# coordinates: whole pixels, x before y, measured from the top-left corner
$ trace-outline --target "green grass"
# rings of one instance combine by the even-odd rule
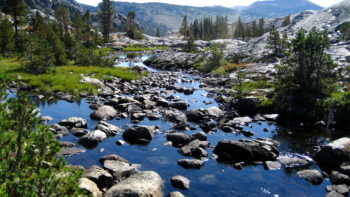
[[[66,92],[78,96],[80,92],[87,92],[91,94],[97,94],[97,87],[90,84],[80,84],[79,82],[83,76],[80,75],[88,76],[92,76],[98,79],[106,79],[106,75],[107,76],[117,77],[126,80],[135,80],[139,78],[140,74],[136,72],[131,71],[126,68],[110,68],[90,66],[77,66],[73,65],[57,67],[51,72],[47,74],[40,74],[40,75],[28,73],[23,69],[24,61],[20,61],[15,59],[0,59],[0,74],[7,76],[14,79],[21,75],[21,80],[39,88],[42,93],[49,94],[56,92]]]
[[[136,52],[147,51],[164,50],[170,49],[170,47],[166,46],[160,46],[152,47],[148,47],[144,45],[138,44],[133,44],[135,45],[130,45],[126,46],[123,50],[129,52]]]
[[[107,47],[103,47],[105,48],[97,49],[95,51],[96,54],[100,54],[101,56],[105,56],[109,55],[109,52],[116,51],[114,49]]]

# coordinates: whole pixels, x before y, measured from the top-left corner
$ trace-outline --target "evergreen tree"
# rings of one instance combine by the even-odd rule
[[[71,22],[70,19],[70,13],[68,9],[62,6],[60,6],[55,12],[55,16],[58,23],[62,38],[65,35],[69,34],[69,26]]]
[[[326,99],[330,97],[333,92],[337,90],[336,85],[337,77],[335,69],[336,65],[331,58],[331,56],[325,53],[325,50],[329,48],[330,44],[327,32],[319,32],[315,27],[307,34],[304,29],[300,29],[297,34],[295,39],[292,40],[292,47],[291,54],[286,62],[282,66],[278,68],[276,87],[276,99],[281,116],[286,119],[302,121],[306,120],[310,121],[321,118],[324,114],[324,110],[321,103]]]
[[[65,160],[56,156],[60,149],[59,143],[54,139],[54,135],[47,126],[38,126],[39,123],[38,112],[35,108],[29,101],[28,97],[20,95],[18,99],[11,99],[6,102],[1,102],[0,107],[1,108],[0,115],[1,120],[0,125],[0,144],[1,148],[0,155],[0,196],[36,196],[40,197],[57,196],[78,196],[83,194],[78,187],[77,181],[82,172],[65,167]]]
[[[264,28],[265,24],[264,18],[260,18],[262,19],[259,19],[258,30],[258,35],[256,36],[262,36],[265,32],[265,26]]]
[[[285,17],[282,23],[282,27],[283,27],[287,26],[291,24],[291,16],[289,15]]]
[[[187,17],[187,15],[185,15],[183,19],[182,24],[180,28],[180,34],[184,36],[186,39],[189,35],[189,27]]]
[[[183,50],[186,52],[192,52],[196,51],[196,48],[194,40],[192,36],[188,38],[187,43],[186,45],[185,45]]]
[[[138,40],[143,39],[143,36],[141,32],[139,32],[137,28],[135,18],[136,20],[136,12],[134,11],[129,11],[127,18],[128,18],[126,25],[126,28],[127,34],[129,38]]]
[[[13,28],[12,23],[7,19],[5,19],[1,21],[0,26],[0,52],[5,55],[9,55],[9,53],[13,51],[15,46],[14,35],[15,34]]]
[[[270,30],[267,40],[268,44],[268,47],[273,50],[273,55],[280,55],[281,53],[281,51],[282,39],[281,39],[279,31],[277,30],[275,26],[272,26],[271,32]]]
[[[160,37],[160,28],[158,26],[156,32],[156,37]]]
[[[99,15],[101,23],[102,29],[102,33],[106,42],[110,40],[110,34],[112,30],[113,17],[115,13],[113,2],[114,1],[108,0],[103,0],[100,8]]]
[[[5,0],[5,4],[3,8],[3,12],[12,16],[13,20],[14,32],[15,30],[14,37],[17,50],[19,50],[23,47],[20,45],[22,45],[19,33],[19,28],[25,21],[25,17],[27,13],[27,9],[26,5],[23,0]]]

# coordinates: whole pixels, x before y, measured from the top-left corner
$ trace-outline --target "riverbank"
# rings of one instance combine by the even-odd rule
[[[60,93],[68,94],[75,97],[79,97],[83,95],[96,95],[99,88],[103,88],[103,84],[100,80],[106,80],[117,77],[123,80],[129,81],[138,79],[147,73],[142,74],[128,68],[124,68],[87,66],[79,66],[72,64],[65,66],[56,67],[47,74],[33,74],[26,72],[23,66],[26,62],[17,59],[9,58],[2,58],[0,61],[0,74],[5,76],[12,80],[10,84],[10,88],[17,88],[22,90],[39,94],[43,94],[43,96],[50,96],[62,92]],[[84,77],[97,79],[88,81],[90,80],[81,81]]]

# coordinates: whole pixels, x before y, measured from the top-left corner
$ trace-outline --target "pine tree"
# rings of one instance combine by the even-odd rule
[[[186,39],[189,35],[189,28],[187,16],[186,14],[183,19],[182,24],[180,28],[180,31],[179,31],[181,35],[183,35]]]
[[[160,37],[160,28],[158,26],[156,32],[156,37]]]
[[[69,34],[69,26],[71,22],[70,19],[70,13],[68,9],[62,6],[60,6],[55,12],[55,16],[59,26],[62,38],[65,35]]]
[[[78,187],[77,180],[82,175],[80,171],[67,168],[64,159],[56,157],[60,149],[59,143],[54,139],[54,135],[47,126],[39,126],[38,110],[30,103],[27,96],[19,95],[18,99],[10,99],[5,102],[1,102],[0,108],[5,110],[0,110],[0,117],[2,121],[0,123],[0,144],[1,148],[0,155],[0,196],[36,196],[40,197],[53,196],[78,196],[83,194]]]
[[[292,47],[291,54],[288,58],[288,60],[279,67],[276,79],[277,80],[275,88],[276,92],[276,100],[282,117],[292,120],[304,121],[307,120],[309,121],[322,119],[325,111],[322,105],[323,101],[328,98],[337,90],[336,86],[337,76],[335,69],[336,65],[333,61],[330,55],[325,53],[325,50],[330,47],[330,42],[326,31],[320,33],[315,27],[307,34],[304,29],[300,29],[297,33],[296,37],[292,41]]]
[[[283,27],[287,26],[291,24],[291,16],[289,15],[285,17],[282,23],[282,27]]]
[[[5,19],[1,21],[0,26],[0,52],[5,55],[9,55],[9,53],[13,51],[15,46],[14,35],[15,34],[13,28],[12,23],[7,19]]]
[[[13,19],[13,24],[15,33],[14,34],[15,43],[17,50],[19,50],[23,47],[20,45],[22,45],[19,33],[19,28],[25,21],[25,17],[27,13],[27,7],[23,0],[5,0],[5,4],[3,8],[3,12],[10,15]]]
[[[265,26],[264,28],[265,24],[264,18],[260,18],[262,19],[259,19],[258,30],[258,35],[256,36],[262,36],[265,32]]]
[[[280,55],[281,53],[281,48],[282,42],[279,31],[277,30],[275,26],[272,26],[271,32],[270,30],[267,40],[268,44],[268,47],[273,50],[273,55]]]
[[[114,1],[108,0],[103,0],[100,8],[99,15],[101,23],[102,29],[102,33],[106,42],[110,40],[110,34],[112,30],[113,17],[115,13],[113,2]]]

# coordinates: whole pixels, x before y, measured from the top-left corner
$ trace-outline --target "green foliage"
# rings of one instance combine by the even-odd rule
[[[22,50],[23,48],[21,40],[20,30],[20,26],[25,23],[25,19],[28,9],[27,11],[27,7],[23,0],[5,0],[4,2],[3,11],[5,14],[9,14],[12,18],[13,19],[14,33],[15,45],[17,50]]]
[[[99,16],[101,23],[102,29],[102,33],[104,37],[105,42],[109,41],[110,39],[110,37],[109,37],[112,30],[113,17],[115,13],[113,2],[110,0],[103,0],[99,11]]]
[[[348,23],[343,24],[340,29],[342,35],[342,39],[348,41],[350,40],[350,22],[346,22]]]
[[[75,49],[75,62],[77,65],[86,66],[108,67],[112,67],[115,64],[113,60],[109,58],[104,56],[105,55],[105,51],[95,50],[87,48],[81,47],[80,48],[78,44]]]
[[[127,18],[128,19],[126,24],[126,28],[127,36],[131,39],[137,40],[141,40],[145,38],[144,37],[142,33],[137,29],[137,26],[135,21],[136,17],[136,12],[134,11],[129,11]]]
[[[196,48],[195,43],[193,37],[189,37],[186,44],[183,48],[183,50],[186,52],[190,52],[188,53],[192,52],[196,52],[197,49]]]
[[[187,16],[186,14],[184,17],[179,31],[181,35],[182,35],[186,38],[188,37],[190,33],[188,21]]]
[[[246,81],[246,74],[240,71],[236,73],[236,75],[235,82],[233,88],[236,92],[237,93],[233,96],[236,97],[241,97],[245,96],[249,93],[258,89],[267,89],[272,87],[274,85],[265,78],[267,77],[260,77],[259,79],[251,81]]]
[[[217,46],[215,45],[211,47],[211,55],[209,55],[209,57],[204,59],[199,65],[196,65],[197,69],[203,72],[211,72],[217,68],[224,66],[227,62],[224,58],[223,46]]]
[[[7,55],[13,51],[15,47],[14,32],[12,25],[12,23],[7,19],[5,19],[1,21],[0,26],[0,52],[5,55]]]
[[[273,26],[269,33],[267,40],[268,44],[268,47],[273,50],[273,55],[278,56],[283,54],[287,51],[290,46],[289,42],[288,41],[288,37],[286,33],[284,34],[282,38],[281,37],[279,31],[275,28],[277,27]]]
[[[198,40],[198,39],[205,40],[209,40],[220,39],[229,38],[228,20],[228,16],[216,16],[216,19],[214,20],[210,17],[206,17],[200,20],[196,19],[193,23],[191,23],[187,30],[186,36],[184,37],[188,38],[192,37],[193,39]],[[185,20],[183,23],[182,29],[180,29],[180,33],[181,31],[183,32],[185,28],[184,24],[187,22]]]
[[[99,79],[103,79],[103,76],[107,76],[118,77],[125,80],[134,80],[139,79],[140,75],[125,68],[104,67],[88,66],[78,66],[74,65],[57,67],[50,72],[43,74],[35,74],[29,73],[24,70],[22,66],[25,62],[19,62],[15,59],[0,59],[0,75],[8,76],[14,78],[21,75],[22,80],[34,86],[39,88],[40,92],[47,94],[51,94],[57,92],[66,92],[78,96],[80,92],[87,92],[91,94],[96,94],[98,87],[88,84],[80,84],[81,75],[88,76],[94,75],[95,78]]]
[[[323,101],[331,96],[331,94],[337,90],[336,79],[337,81],[337,75],[335,71],[336,64],[332,61],[331,56],[325,53],[325,50],[329,48],[330,46],[328,35],[326,32],[320,32],[314,28],[308,34],[302,29],[299,30],[295,38],[292,42],[292,49],[290,57],[288,59],[282,66],[278,67],[278,70],[275,87],[276,93],[276,101],[281,115],[287,118],[303,121],[308,120],[310,121],[322,117],[325,113],[322,105]]]
[[[286,15],[282,23],[282,27],[283,27],[287,26],[291,24],[291,17],[289,14],[287,17]]]
[[[78,187],[77,179],[81,176],[82,172],[65,167],[65,160],[56,156],[60,149],[59,143],[54,139],[54,135],[47,126],[39,125],[38,111],[35,108],[29,101],[27,97],[20,95],[18,99],[11,99],[1,105],[0,117],[2,121],[0,123],[0,144],[1,148],[0,155],[0,194],[3,196],[37,196],[41,197],[46,196],[78,196],[83,194]]]

